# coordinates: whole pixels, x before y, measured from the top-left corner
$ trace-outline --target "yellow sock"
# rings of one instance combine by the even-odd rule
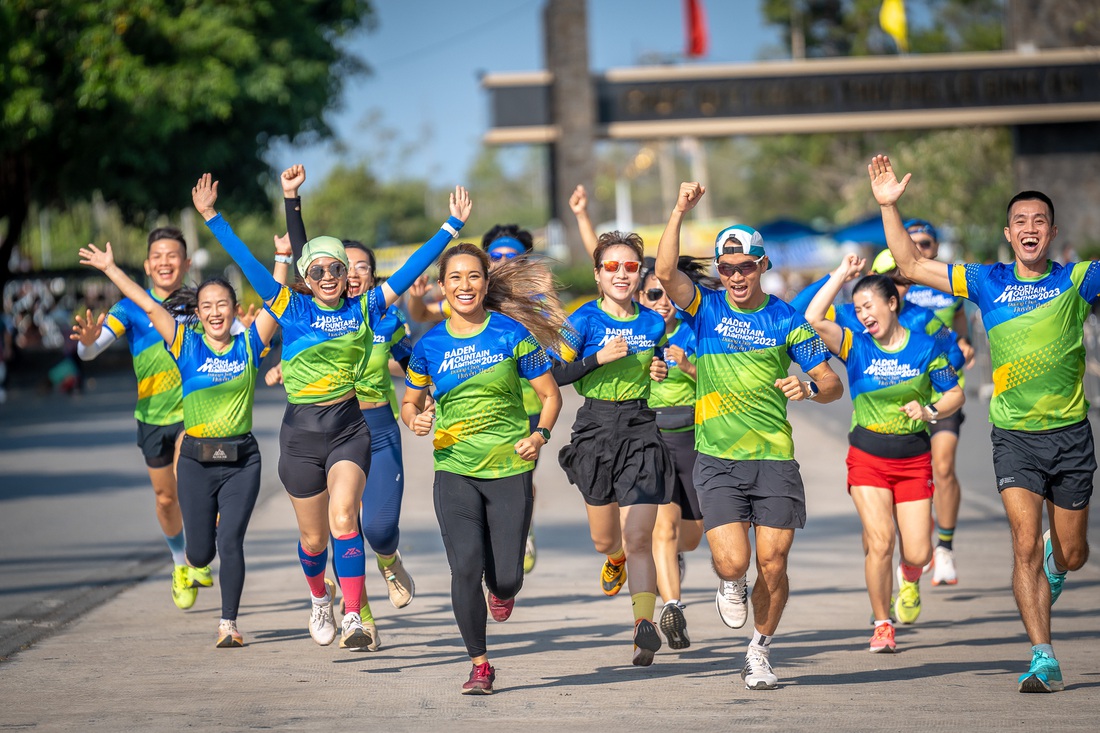
[[[652,620],[654,613],[656,601],[656,594],[647,592],[632,594],[631,598],[632,602],[632,606],[635,622],[641,619]]]
[[[610,562],[615,565],[621,565],[625,560],[625,549],[622,547],[614,553],[608,554],[607,557]]]

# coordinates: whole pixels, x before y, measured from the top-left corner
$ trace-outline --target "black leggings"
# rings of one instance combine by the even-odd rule
[[[453,611],[469,655],[473,659],[486,653],[487,606],[482,591],[482,577],[491,593],[504,600],[516,597],[523,583],[523,557],[533,509],[532,475],[530,471],[513,476],[495,479],[472,478],[444,471],[437,471],[434,486],[434,503],[452,574],[451,591]]]
[[[244,536],[260,490],[261,458],[257,444],[250,434],[248,441],[238,449],[238,461],[223,463],[202,463],[181,452],[177,467],[178,496],[184,525],[187,560],[193,567],[209,566],[216,554],[220,557],[219,581],[222,599],[222,619],[236,619],[245,578],[245,564],[243,550]]]

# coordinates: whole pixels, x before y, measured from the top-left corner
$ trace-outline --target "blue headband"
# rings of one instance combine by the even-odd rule
[[[909,233],[924,233],[929,234],[932,238],[938,242],[938,233],[935,227],[927,221],[922,219],[910,219],[903,224],[907,231],[916,228],[916,230]]]
[[[502,236],[492,241],[488,246],[486,251],[490,253],[499,248],[505,247],[515,250],[520,253],[525,253],[527,248],[520,242],[512,237]]]

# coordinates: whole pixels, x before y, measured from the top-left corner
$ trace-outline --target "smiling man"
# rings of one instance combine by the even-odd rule
[[[875,156],[868,167],[873,193],[880,206],[888,243],[901,272],[913,281],[975,301],[981,311],[992,355],[994,393],[990,404],[994,473],[1010,526],[1014,550],[1013,591],[1020,615],[1033,647],[1030,670],[1019,677],[1019,692],[1052,692],[1064,689],[1062,674],[1051,647],[1050,608],[1060,595],[1067,570],[1081,569],[1088,557],[1087,531],[1088,509],[1096,466],[1093,439],[1082,383],[1084,368],[1083,324],[1100,295],[1100,262],[1083,262],[1061,266],[1047,256],[1057,232],[1052,201],[1040,191],[1023,191],[1009,201],[1004,235],[1014,251],[1014,263],[949,265],[920,257],[911,235],[904,226],[896,205],[912,176],[898,180],[887,156]],[[1046,501],[1050,530],[1042,534],[1043,501]]]
[[[755,631],[747,650],[741,675],[748,690],[774,689],[779,684],[770,664],[770,646],[788,597],[787,561],[796,529],[805,526],[805,492],[793,451],[792,431],[786,412],[788,400],[830,402],[843,396],[843,385],[827,363],[828,351],[818,335],[792,306],[760,289],[760,277],[770,266],[760,234],[748,226],[735,225],[722,230],[716,238],[714,255],[722,290],[699,286],[677,268],[682,220],[706,192],[699,183],[682,183],[671,217],[661,237],[654,272],[697,338],[696,447],[699,454],[693,474],[714,566],[720,582],[715,601],[720,616],[729,628],[740,628],[747,620],[746,573],[751,560],[750,525],[755,530],[757,579],[752,594]],[[788,373],[792,361],[796,362],[810,378],[809,382]]]

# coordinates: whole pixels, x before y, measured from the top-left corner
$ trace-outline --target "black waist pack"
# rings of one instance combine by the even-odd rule
[[[190,436],[186,436],[181,447],[181,453],[201,463],[224,463],[237,461],[240,455],[254,439],[250,434],[227,438],[198,438]]]
[[[681,406],[674,406],[653,408],[656,414],[656,424],[659,430],[673,430],[682,429],[694,426],[695,422],[695,409],[693,405],[685,405]]]

